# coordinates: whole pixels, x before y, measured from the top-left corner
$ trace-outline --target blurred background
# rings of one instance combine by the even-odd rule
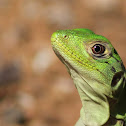
[[[80,111],[81,105],[80,99],[76,89],[65,67],[59,60],[52,51],[50,39],[52,33],[57,30],[62,29],[85,28],[91,29],[96,33],[104,36],[108,38],[113,44],[123,60],[124,64],[126,64],[126,41],[126,0],[0,0],[0,125],[3,126],[73,126],[78,119]]]

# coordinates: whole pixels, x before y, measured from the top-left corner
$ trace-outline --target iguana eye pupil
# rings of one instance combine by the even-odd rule
[[[66,35],[63,37],[66,38],[68,36]]]
[[[95,44],[92,48],[92,52],[95,54],[103,54],[105,51],[105,47],[103,45],[99,44]]]

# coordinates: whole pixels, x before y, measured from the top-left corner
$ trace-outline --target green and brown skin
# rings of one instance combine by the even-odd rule
[[[80,118],[75,126],[103,126],[101,125],[108,126],[124,126],[126,121],[126,71],[121,59],[112,45],[108,39],[100,35],[95,34],[95,33],[88,29],[74,29],[72,30],[59,30],[53,33],[51,39],[53,49],[55,53],[62,62],[67,67],[68,71],[72,78],[80,96],[82,103],[82,108],[80,112]]]

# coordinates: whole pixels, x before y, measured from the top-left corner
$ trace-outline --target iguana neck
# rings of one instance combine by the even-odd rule
[[[82,101],[82,108],[80,113],[80,117],[84,124],[87,125],[91,126],[93,124],[95,126],[99,125],[97,124],[101,124],[101,125],[105,123],[109,118],[109,109],[107,104],[106,106],[106,102],[108,104],[107,98],[102,93],[98,92],[93,88],[92,87],[93,83],[89,83],[89,80],[88,80],[81,75],[82,74],[77,73],[77,71],[70,69],[70,73],[75,85],[76,85],[76,87],[79,93],[81,101]],[[103,116],[104,113],[104,120],[103,118],[101,122],[101,115]],[[104,111],[99,111],[100,109],[102,110],[106,110],[103,112]],[[104,108],[106,109],[103,109]]]
[[[68,69],[69,72],[79,93],[82,104],[82,107],[80,113],[80,118],[76,124],[75,126],[92,126],[93,123],[93,126],[100,126],[97,124],[101,123],[101,125],[106,126],[124,126],[124,122],[123,120],[119,120],[115,118],[117,113],[119,113],[119,110],[114,110],[117,108],[116,106],[120,105],[121,100],[116,104],[117,101],[115,100],[113,100],[115,105],[114,107],[115,109],[113,109],[115,113],[112,116],[110,108],[110,104],[113,104],[111,97],[110,99],[105,95],[93,89],[91,85],[93,85],[96,83],[88,83],[90,82],[79,73],[75,70],[71,69]],[[124,91],[121,96],[123,100],[125,96],[126,98],[126,92]],[[102,115],[104,114],[104,119],[102,123],[99,116]],[[90,106],[90,109],[86,109],[87,106],[85,106],[85,103],[88,102],[88,106]],[[121,104],[123,108],[126,105]],[[109,107],[105,105],[107,104],[105,103],[109,104]],[[102,111],[99,111],[101,106],[102,108],[101,109]],[[105,108],[105,111],[103,113],[103,109],[104,108]],[[88,117],[90,120],[90,121],[87,119]],[[125,108],[121,109],[124,110],[124,109]],[[120,116],[119,114],[118,117]],[[98,81],[97,83],[99,83]],[[110,100],[111,98],[111,102]]]

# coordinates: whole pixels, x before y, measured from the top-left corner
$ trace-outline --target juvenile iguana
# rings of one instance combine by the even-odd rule
[[[121,59],[116,51],[108,39],[100,35],[95,34],[95,33],[88,29],[75,29],[71,30],[59,30],[53,33],[51,39],[53,49],[55,53],[62,62],[67,67],[68,71],[72,78],[80,96],[82,103],[82,108],[80,112],[80,118],[75,126],[124,126],[126,121],[126,71]]]

